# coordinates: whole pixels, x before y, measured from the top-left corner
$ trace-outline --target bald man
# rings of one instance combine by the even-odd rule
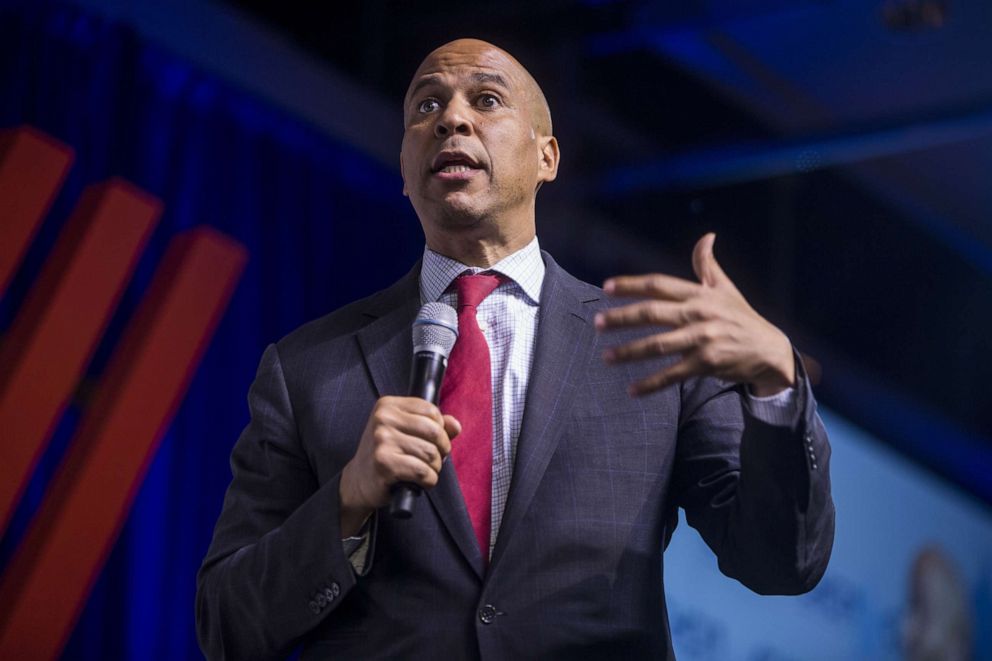
[[[555,179],[560,156],[546,100],[535,80],[510,54],[486,42],[464,39],[439,47],[417,68],[404,101],[404,134],[400,160],[404,186],[426,235],[424,258],[394,286],[304,326],[266,350],[249,396],[251,420],[232,452],[233,479],[198,579],[197,622],[201,646],[209,659],[279,658],[302,642],[304,659],[343,658],[673,658],[663,587],[662,554],[677,522],[678,506],[714,551],[723,572],[760,593],[793,594],[810,590],[823,574],[832,547],[834,514],[829,487],[829,447],[803,368],[785,335],[750,308],[713,256],[713,234],[701,238],[692,256],[697,282],[658,274],[612,278],[601,289],[572,278],[538,247],[534,202],[540,186]],[[431,300],[477,311],[459,317],[461,336],[483,336],[489,370],[475,362],[471,398],[442,397],[441,407],[404,395],[411,363],[410,327],[420,305]],[[393,519],[386,511],[394,485],[403,481],[425,490],[410,520]],[[479,302],[461,301],[473,283],[489,281],[491,292]],[[617,306],[612,296],[638,300]]]

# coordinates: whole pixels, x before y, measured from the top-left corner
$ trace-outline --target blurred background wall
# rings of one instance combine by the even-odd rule
[[[7,565],[43,495],[112,350],[173,234],[207,223],[239,240],[250,252],[246,271],[64,651],[72,659],[199,659],[193,628],[194,579],[229,479],[228,453],[247,417],[244,398],[263,348],[296,326],[389,283],[407,270],[423,249],[419,224],[401,191],[398,167],[402,94],[417,64],[432,47],[461,35],[487,38],[515,53],[546,89],[564,158],[559,180],[541,190],[537,223],[542,245],[575,274],[594,282],[619,272],[662,271],[690,278],[690,247],[703,232],[715,229],[720,262],[757,309],[786,330],[816,368],[818,397],[835,447],[832,469],[839,517],[834,559],[820,587],[800,599],[758,598],[718,573],[713,557],[687,525],[674,536],[666,573],[676,650],[683,659],[918,658],[929,646],[992,659],[992,393],[986,384],[992,361],[992,5],[978,0],[696,0],[688,2],[516,0],[479,6],[378,0],[329,9],[239,0],[199,3],[114,1],[0,2],[0,129],[29,123],[75,149],[75,163],[0,305],[0,334],[9,328],[83,188],[115,175],[162,199],[165,210],[104,337],[0,543],[0,566]]]

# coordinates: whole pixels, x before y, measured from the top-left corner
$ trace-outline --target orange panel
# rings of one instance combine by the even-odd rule
[[[97,345],[161,211],[160,202],[120,179],[87,188],[0,347],[0,534],[5,529],[16,503]]]
[[[73,160],[73,150],[30,126],[4,131],[0,136],[0,297],[2,297],[22,258],[56,195]]]
[[[178,407],[238,281],[248,255],[243,246],[212,230],[199,228],[175,239],[112,359],[105,376],[37,516],[0,581],[0,658],[57,659],[121,528],[160,441]]]

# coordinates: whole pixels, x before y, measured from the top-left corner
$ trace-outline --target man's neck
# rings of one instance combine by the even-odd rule
[[[457,237],[428,238],[427,245],[432,251],[469,266],[488,268],[496,264],[508,256],[527,246],[534,239],[534,232],[514,237],[501,237],[495,240],[461,240]]]

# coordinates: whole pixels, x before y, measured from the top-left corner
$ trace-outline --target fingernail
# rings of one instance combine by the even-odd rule
[[[606,324],[605,316],[601,313],[597,313],[594,318],[594,324],[596,328],[600,330],[604,328]]]
[[[614,349],[609,349],[603,352],[603,358],[604,362],[611,363],[616,360],[616,353]]]
[[[613,293],[615,286],[613,279],[609,279],[604,282],[603,288],[606,293],[611,294]]]

